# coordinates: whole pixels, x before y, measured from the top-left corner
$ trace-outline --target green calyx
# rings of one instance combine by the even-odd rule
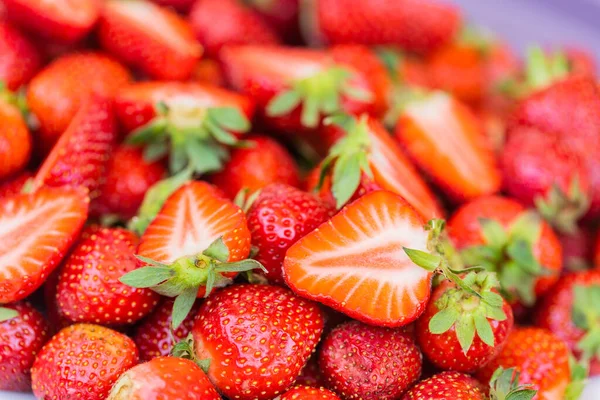
[[[0,307],[0,322],[3,322],[14,318],[18,316],[19,315],[18,311],[4,307]]]
[[[548,86],[554,82],[568,75],[569,71],[569,63],[566,55],[562,52],[556,52],[548,57],[541,48],[536,46],[528,49],[526,57],[526,66],[525,70],[526,80],[526,86],[531,90],[541,89]]]
[[[128,228],[141,236],[149,225],[160,211],[168,198],[179,188],[192,179],[194,170],[189,164],[185,169],[174,175],[158,182],[151,186],[146,193],[136,216],[129,221]]]
[[[589,197],[582,191],[578,177],[573,177],[567,194],[558,185],[554,184],[545,197],[540,196],[535,199],[535,204],[541,216],[560,232],[568,234],[574,234],[577,230],[577,222],[588,210],[590,203]]]
[[[127,138],[127,142],[133,145],[144,146],[144,158],[148,161],[155,161],[169,155],[169,168],[171,173],[177,173],[190,166],[196,175],[220,170],[228,157],[227,147],[237,147],[248,146],[246,142],[238,140],[232,132],[244,133],[250,130],[250,122],[241,111],[234,107],[217,107],[209,108],[187,107],[180,105],[171,108],[160,102],[156,107],[157,116],[151,122],[135,131]]]
[[[141,261],[151,266],[136,269],[121,277],[120,281],[126,285],[138,288],[149,288],[164,296],[176,298],[173,307],[172,323],[174,330],[178,327],[189,313],[196,299],[199,288],[205,285],[205,297],[208,297],[215,287],[222,287],[232,283],[232,280],[224,276],[225,273],[240,272],[256,269],[261,269],[266,272],[263,266],[257,261],[249,259],[236,262],[227,262],[229,255],[229,250],[220,237],[203,252],[194,256],[182,257],[170,264],[164,264],[141,256],[137,256]]]
[[[537,390],[532,389],[532,385],[519,385],[519,381],[520,373],[514,368],[505,369],[500,366],[494,373],[490,381],[490,387],[489,396],[490,400],[531,400],[536,396]]]
[[[234,203],[244,211],[246,214],[252,205],[256,200],[260,194],[261,190],[256,190],[252,192],[247,188],[242,188],[236,195],[234,199]]]
[[[27,101],[26,89],[22,87],[15,92],[13,92],[7,88],[5,83],[2,81],[0,81],[0,98],[7,103],[12,105],[18,109],[30,130],[37,130],[39,127],[39,122],[35,116],[31,113],[28,106]]]
[[[195,344],[191,332],[186,338],[176,343],[172,348],[170,352],[171,356],[190,360],[197,364],[205,373],[208,373],[208,368],[209,370],[211,359],[198,359],[195,349]]]
[[[331,168],[331,190],[336,201],[336,205],[338,209],[348,202],[359,186],[362,174],[366,174],[370,178],[374,178],[369,163],[370,140],[367,116],[362,116],[358,119],[345,115],[340,115],[327,118],[325,124],[338,124],[347,134],[332,146],[327,157],[322,161],[319,182],[315,190],[319,191],[325,179]]]
[[[541,223],[539,217],[536,213],[528,211],[519,215],[507,230],[497,220],[480,218],[481,231],[485,244],[464,249],[460,255],[467,266],[480,266],[491,272],[497,272],[503,294],[510,299],[517,299],[527,306],[533,305],[535,301],[535,295],[534,288],[538,278],[547,274],[547,270],[540,264],[533,253],[533,246],[538,241],[541,231]]]
[[[576,358],[571,354],[569,354],[569,365],[571,373],[570,381],[565,390],[564,396],[564,400],[578,400],[581,396],[586,385],[589,372],[589,360],[584,357],[578,362]]]
[[[488,56],[495,41],[494,35],[489,31],[484,30],[479,27],[471,25],[465,25],[459,33],[456,41],[460,44],[475,49],[484,57]]]
[[[594,358],[600,358],[600,311],[597,306],[600,301],[600,285],[591,285],[587,286],[581,285],[574,285],[573,290],[572,321],[579,328],[586,332],[578,343],[577,348],[581,353],[582,360],[588,361]]]
[[[343,96],[356,100],[366,102],[372,100],[373,94],[351,84],[352,74],[348,69],[338,66],[334,66],[312,76],[294,81],[290,84],[290,88],[275,96],[266,107],[266,114],[270,117],[276,117],[283,116],[291,112],[302,104],[301,122],[304,127],[315,128],[319,125],[321,117],[326,117],[342,111],[342,100]]]

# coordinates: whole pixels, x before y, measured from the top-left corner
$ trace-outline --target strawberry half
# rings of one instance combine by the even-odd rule
[[[88,188],[91,200],[98,197],[100,188],[103,182],[107,164],[116,141],[116,125],[114,120],[112,100],[97,96],[92,96],[81,107],[66,130],[45,160],[38,171],[33,182],[33,190],[43,186],[80,186]]]
[[[89,200],[84,191],[70,188],[43,188],[34,193],[16,195],[0,201],[0,278],[0,304],[13,302],[25,298],[38,288],[61,261],[78,235],[87,217]]]
[[[197,43],[191,28],[185,20],[173,11],[144,0],[109,0],[104,3],[101,15],[98,33],[100,42],[104,48],[131,66],[138,68],[155,79],[172,80],[183,80],[190,77],[196,64],[200,59],[202,52],[201,46]]]
[[[169,197],[161,210],[142,236],[138,248],[138,258],[150,266],[133,271],[122,277],[121,281],[131,286],[140,288],[149,287],[161,294],[170,297],[177,297],[174,304],[173,327],[178,327],[193,306],[196,297],[208,296],[214,287],[220,287],[231,283],[231,279],[239,272],[263,267],[254,260],[246,260],[250,251],[250,236],[243,211],[224,197],[218,189],[204,182],[188,182]]]
[[[46,1],[30,0],[4,0],[3,5],[9,20],[39,35],[65,42],[74,42],[83,38],[93,27],[99,15],[100,2],[96,0],[50,0]]]
[[[336,60],[335,54],[321,50],[268,46],[248,45],[246,46],[230,46],[222,50],[220,56],[227,79],[232,86],[243,93],[256,100],[259,110],[269,124],[284,131],[305,132],[316,128],[324,117],[340,111],[355,114],[374,111],[375,95],[367,77],[358,69],[349,64]]]
[[[360,321],[381,326],[403,326],[415,320],[424,310],[430,295],[432,274],[412,262],[403,250],[404,246],[426,252],[428,235],[423,226],[423,222],[418,213],[397,195],[384,191],[377,191],[365,195],[342,210],[328,221],[290,247],[285,256],[283,271],[286,282],[298,295],[321,302]]]
[[[148,161],[156,161],[169,154],[169,162],[171,173],[177,173],[187,167],[199,174],[220,169],[227,157],[226,146],[240,145],[236,135],[249,131],[254,108],[252,102],[246,97],[219,87],[195,83],[163,82],[146,82],[128,85],[116,96],[116,108],[119,119],[127,131],[131,132],[127,139],[128,143],[139,146],[144,145],[144,158]]]

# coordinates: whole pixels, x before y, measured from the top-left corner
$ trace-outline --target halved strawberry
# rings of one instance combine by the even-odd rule
[[[60,262],[77,236],[87,217],[89,200],[84,190],[67,188],[43,188],[34,193],[17,195],[0,201],[0,304],[21,300],[37,289]]]
[[[93,27],[99,15],[100,2],[96,0],[47,0],[43,1],[35,0],[3,0],[3,5],[9,20],[39,35],[48,37],[65,42],[74,42],[84,37]]]
[[[324,117],[340,111],[355,114],[374,111],[375,95],[368,79],[361,71],[344,60],[338,61],[333,53],[323,50],[270,46],[246,45],[248,46],[229,46],[221,51],[220,56],[229,83],[238,90],[255,99],[260,112],[266,117],[266,122],[284,131],[303,132],[316,128]]]
[[[188,166],[197,174],[219,170],[227,157],[226,146],[238,145],[238,141],[234,133],[241,134],[249,130],[254,108],[252,101],[245,96],[214,86],[196,83],[164,82],[143,82],[127,86],[116,96],[116,110],[121,123],[130,134],[127,141],[136,145],[146,145],[144,154],[148,161],[162,158],[169,153],[170,169],[173,174]]]
[[[121,278],[122,282],[134,287],[149,287],[161,294],[170,297],[177,297],[174,305],[173,326],[178,327],[192,307],[196,297],[207,296],[214,287],[220,287],[231,283],[231,279],[239,272],[262,267],[259,263],[253,260],[246,260],[250,252],[250,234],[243,211],[229,200],[215,187],[205,182],[195,181],[185,184],[169,197],[161,210],[142,236],[138,248],[138,256],[145,263],[151,265],[131,272]]]
[[[463,104],[443,93],[432,93],[408,102],[404,107],[396,126],[395,135],[419,167],[425,171],[446,191],[456,200],[463,201],[483,195],[496,193],[501,188],[501,178],[491,146],[480,127],[475,115]]]
[[[283,272],[287,284],[299,295],[321,302],[360,321],[381,326],[402,326],[414,321],[424,310],[430,295],[432,274],[413,263],[404,252],[403,247],[427,251],[428,234],[423,227],[423,222],[419,214],[398,195],[385,191],[377,191],[365,195],[345,208],[327,222],[301,239],[289,248],[284,261]]]
[[[116,140],[116,127],[114,121],[112,100],[97,96],[92,96],[83,104],[38,171],[33,181],[33,190],[43,186],[82,186],[88,189],[92,199],[99,195],[99,189],[102,183],[107,163]]]
[[[132,66],[140,69],[147,74],[157,79],[172,80],[181,80],[189,78],[195,65],[202,55],[202,49],[195,39],[192,29],[185,20],[173,11],[145,0],[108,0],[104,4],[101,14],[100,23],[98,34],[102,46],[110,52]]]

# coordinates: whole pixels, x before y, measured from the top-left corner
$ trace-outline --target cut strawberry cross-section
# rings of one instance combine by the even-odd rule
[[[330,220],[300,240],[287,251],[284,263],[284,274],[287,284],[299,295],[321,302],[358,320],[372,324],[391,327],[405,325],[413,321],[423,312],[430,295],[432,273],[412,262],[404,251],[404,247],[427,252],[428,235],[420,215],[398,195],[385,191],[376,191],[365,195],[342,210]]]

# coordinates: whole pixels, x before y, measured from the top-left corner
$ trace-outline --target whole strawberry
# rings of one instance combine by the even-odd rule
[[[327,385],[344,398],[350,399],[355,398],[389,400],[397,399],[420,377],[422,365],[422,354],[410,335],[402,329],[393,329],[369,326],[356,321],[352,321],[337,326],[324,340],[321,347],[319,360]]]
[[[178,341],[183,340],[187,337],[194,325],[194,321],[200,304],[199,300],[196,302],[188,315],[177,329],[172,330],[172,313],[174,300],[165,297],[159,304],[149,315],[138,324],[132,337],[139,350],[140,360],[147,361],[160,356],[166,356],[170,354],[172,348]]]
[[[0,307],[0,370],[2,374],[0,378],[0,390],[17,391],[31,391],[30,369],[37,353],[49,338],[49,328],[48,323],[43,316],[28,303],[21,302]]]
[[[149,289],[132,288],[120,282],[119,278],[126,273],[134,270],[139,266],[134,254],[139,239],[131,232],[123,229],[102,227],[93,225],[86,228],[60,270],[56,296],[59,313],[71,321],[92,323],[115,326],[132,324],[150,313],[159,300],[159,295]]]
[[[443,400],[447,399],[458,400],[487,400],[486,391],[483,385],[473,377],[464,373],[451,371],[444,371],[421,381],[409,390],[401,399],[404,400]]]
[[[340,398],[334,393],[322,387],[318,388],[307,386],[296,386],[285,393],[279,397],[279,400],[340,400]]]
[[[114,385],[106,400],[147,400],[151,399],[172,400],[221,400],[221,398],[201,368],[192,361],[174,357],[158,357],[148,362],[137,365],[125,372]]]
[[[282,269],[284,256],[289,247],[306,234],[312,231],[328,219],[333,210],[312,195],[287,185],[281,184],[271,184],[262,189],[259,195],[252,204],[247,214],[248,225],[252,236],[252,244],[258,248],[258,252],[254,258],[262,264],[267,270],[266,277],[271,282],[283,284]]]
[[[0,87],[0,121],[1,125],[0,130],[0,179],[4,179],[13,176],[22,170],[28,164],[32,151],[32,139],[25,121],[19,109],[13,103],[10,99],[11,95],[7,93],[3,93]]]
[[[126,371],[138,362],[137,350],[133,341],[126,336],[110,329],[98,325],[86,324],[76,324],[63,329],[42,348],[37,356],[32,368],[32,384],[34,395],[38,398],[54,398],[58,399],[79,398],[85,398],[89,400],[105,400],[112,386],[122,373]]]
[[[28,82],[35,74],[42,64],[42,60],[39,51],[29,39],[17,29],[10,24],[5,22],[0,22],[0,55],[2,56],[0,60],[0,81],[4,82],[7,88],[11,90],[16,90]]]
[[[242,190],[246,189],[251,193],[273,183],[280,183],[295,187],[300,185],[298,168],[288,151],[276,141],[264,136],[256,135],[247,139],[249,147],[235,149],[221,171],[210,176],[211,182],[224,192],[231,200]]]
[[[200,359],[210,359],[208,376],[219,391],[228,397],[243,400],[269,400],[285,391],[296,379],[319,341],[323,327],[323,316],[317,305],[298,297],[287,289],[268,285],[238,285],[223,289],[207,299],[200,309],[192,333],[196,346],[196,356]]]
[[[513,316],[511,306],[494,290],[498,284],[497,279],[492,273],[468,274],[463,281],[472,288],[475,293],[468,292],[449,281],[444,281],[433,291],[431,299],[424,313],[416,323],[416,337],[423,352],[432,363],[440,369],[464,372],[474,372],[491,360],[502,348],[513,326]]]

